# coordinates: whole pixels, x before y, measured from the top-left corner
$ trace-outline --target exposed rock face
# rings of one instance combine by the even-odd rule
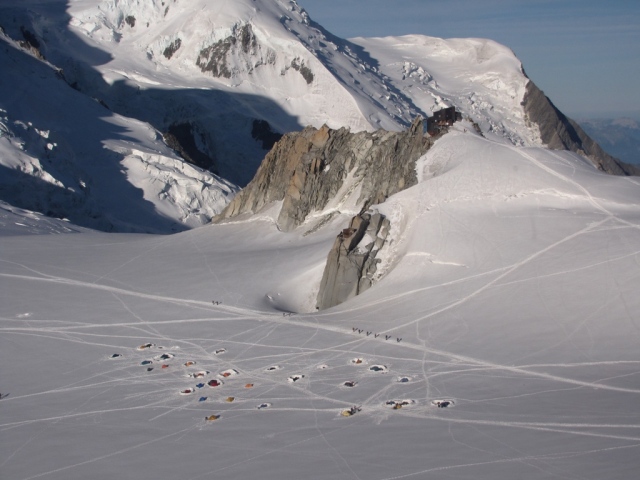
[[[279,141],[265,158],[252,181],[234,199],[216,220],[220,220],[246,213],[257,213],[265,206],[275,201],[283,201],[278,220],[279,227],[287,232],[302,224],[310,213],[321,211],[332,201],[340,201],[339,194],[346,198],[359,189],[359,195],[355,203],[365,209],[374,204],[383,202],[389,196],[417,183],[415,163],[431,146],[433,140],[424,134],[424,126],[422,118],[417,118],[409,130],[402,132],[390,132],[384,131],[352,133],[346,129],[333,130],[325,126],[319,129],[308,127],[301,132],[287,134]]]
[[[302,61],[298,58],[294,58],[290,63],[290,67],[299,72],[305,80],[309,86],[313,82],[314,76],[313,72],[304,63],[304,61]]]
[[[301,132],[284,135],[265,158],[254,178],[214,221],[219,221],[242,214],[254,214],[273,202],[282,201],[277,223],[282,230],[291,230],[302,224],[311,213],[324,211],[330,202],[332,207],[349,198],[351,207],[357,205],[363,213],[372,205],[383,202],[387,197],[417,183],[415,163],[432,146],[433,138],[424,134],[424,121],[418,117],[409,130],[402,132],[389,132],[385,131],[352,133],[346,129],[333,130],[325,126],[319,129],[308,127]],[[324,309],[334,306],[368,289],[374,281],[379,260],[378,253],[388,242],[390,221],[378,213],[366,212],[353,217],[348,227],[339,234],[328,256],[317,300],[317,309]]]
[[[252,129],[251,134],[254,139],[261,142],[263,149],[268,150],[272,149],[276,142],[280,140],[283,135],[274,131],[269,123],[265,120],[255,119],[252,124]]]
[[[171,59],[175,52],[177,52],[181,46],[182,42],[180,38],[177,38],[172,42],[164,49],[163,54],[167,59]]]
[[[164,133],[163,137],[167,145],[178,153],[184,160],[201,168],[209,170],[214,173],[218,173],[215,159],[200,151],[196,137],[199,134],[194,126],[189,123],[180,123],[169,126],[168,132]]]
[[[275,63],[275,52],[270,49],[263,49],[257,40],[250,24],[235,25],[231,35],[201,50],[196,63],[203,73],[208,71],[215,77],[231,78],[234,73],[234,65],[244,65],[249,72],[262,65]],[[242,61],[230,61],[234,58]]]
[[[379,213],[364,213],[353,217],[348,228],[344,229],[337,237],[327,259],[327,263],[324,271],[317,300],[317,308],[321,310],[337,305],[367,290],[372,284],[379,260],[376,256],[386,243],[389,232],[390,224],[389,220]]]
[[[628,171],[629,175],[640,176],[640,165],[634,164],[624,163],[622,164],[625,170]]]
[[[45,57],[40,50],[41,45],[35,34],[30,31],[21,25],[20,30],[24,39],[25,40],[18,40],[18,44],[24,49],[29,51],[37,58],[44,61]],[[2,34],[4,35],[4,30],[2,30]]]
[[[334,306],[367,290],[375,280],[380,251],[388,242],[390,223],[381,213],[366,212],[371,205],[382,203],[387,197],[418,183],[414,164],[432,145],[434,137],[425,136],[423,118],[417,118],[406,132],[390,132],[384,131],[351,133],[348,129],[333,130],[325,126],[319,129],[308,127],[301,132],[286,134],[266,156],[254,178],[214,221],[220,221],[243,214],[255,214],[274,202],[281,201],[282,205],[277,221],[281,230],[293,230],[304,222],[311,213],[323,212],[331,203],[332,210],[348,199],[351,210],[356,206],[362,210],[338,236],[328,256],[317,299],[317,309],[324,309]],[[328,210],[325,219],[332,215]]]
[[[523,102],[523,106],[529,122],[538,125],[542,141],[551,149],[568,150],[587,156],[597,168],[610,174],[621,175],[628,175],[632,174],[625,164],[605,152],[594,140],[590,138],[578,124],[564,115],[553,104],[533,82],[529,80]]]

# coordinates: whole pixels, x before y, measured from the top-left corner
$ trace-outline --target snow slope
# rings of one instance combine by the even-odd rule
[[[0,41],[0,68],[4,72],[0,79],[0,153],[0,190],[3,199],[15,206],[41,212],[53,217],[68,218],[76,224],[103,230],[158,232],[179,231],[206,223],[224,207],[237,188],[228,182],[208,172],[187,164],[165,145],[159,133],[148,124],[113,113],[94,100],[70,88],[60,77],[60,72],[21,49],[10,39],[3,37]]]
[[[360,296],[322,313],[309,312],[328,251],[346,215],[307,236],[304,227],[288,233],[278,231],[268,214],[223,225],[212,225],[170,236],[110,234],[91,232],[3,237],[0,255],[0,362],[2,366],[0,460],[4,476],[17,479],[198,478],[436,479],[636,478],[640,443],[640,337],[640,184],[636,179],[603,175],[575,154],[514,146],[479,136],[460,125],[437,142],[418,165],[420,183],[376,207],[389,217],[397,233],[386,259],[387,277]],[[341,415],[354,405],[362,407],[351,417]],[[209,388],[211,378],[223,383]]]
[[[483,133],[497,140],[517,145],[540,145],[539,133],[526,122],[522,103],[529,80],[524,73],[521,63],[510,49],[491,40],[470,38],[462,39],[443,39],[418,35],[409,35],[400,37],[370,38],[357,38],[352,40],[379,62],[379,69],[404,96],[411,98],[419,110],[429,116],[436,110],[452,106],[477,124]]]

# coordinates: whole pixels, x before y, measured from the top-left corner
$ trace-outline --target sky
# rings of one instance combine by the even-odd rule
[[[640,0],[337,0],[298,0],[298,4],[307,10],[312,19],[333,33],[344,38],[418,34],[444,38],[467,37],[490,38],[511,48],[521,61],[527,74],[561,111],[574,119],[630,117],[640,119],[640,90],[637,85],[640,74]]]

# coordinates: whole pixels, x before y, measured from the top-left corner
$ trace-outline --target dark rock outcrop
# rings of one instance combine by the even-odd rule
[[[590,138],[578,124],[564,115],[553,104],[533,82],[529,80],[522,104],[526,114],[527,121],[538,126],[542,141],[551,149],[572,151],[585,156],[599,169],[609,174],[622,175],[630,175],[631,173],[626,165],[605,152],[594,140]]]
[[[40,49],[41,45],[35,34],[30,31],[21,25],[20,30],[24,40],[18,40],[18,44],[24,49],[28,51],[40,60],[44,60],[45,58]],[[2,33],[4,34],[4,30]]]
[[[314,79],[314,75],[310,68],[305,65],[304,61],[300,61],[298,58],[294,58],[291,62],[290,67],[299,72],[305,80],[307,84],[311,84]]]
[[[39,50],[40,48],[40,43],[36,36],[30,31],[23,26],[22,27],[21,25],[20,30],[23,36],[24,40],[28,45],[34,49]]]
[[[265,158],[252,181],[243,189],[217,218],[218,221],[239,215],[256,213],[271,202],[282,201],[282,207],[277,222],[282,230],[291,230],[302,224],[310,213],[321,211],[340,194],[346,196],[360,188],[357,204],[366,210],[370,205],[380,203],[390,196],[417,183],[415,163],[430,147],[434,139],[424,135],[424,124],[422,118],[417,118],[409,129],[403,132],[390,132],[384,131],[351,133],[348,129],[333,130],[325,126],[319,129],[308,127],[301,132],[287,134],[278,142]]]
[[[238,64],[229,60],[231,57],[238,56],[244,58],[246,67],[250,71],[261,65],[275,62],[275,52],[268,49],[264,53],[256,37],[250,24],[236,25],[233,30],[232,35],[202,49],[196,61],[196,65],[200,68],[202,72],[209,72],[215,77],[232,78],[234,65]]]
[[[181,42],[182,42],[180,38],[177,38],[167,46],[163,52],[163,54],[167,59],[171,59],[171,58],[177,51],[181,46]]]
[[[317,299],[317,308],[321,310],[337,305],[365,291],[372,285],[379,261],[376,257],[378,253],[386,244],[390,226],[389,220],[379,213],[372,213],[366,212],[353,217],[348,228],[342,230],[336,239],[332,248],[329,252]]]
[[[274,131],[266,120],[260,119],[253,119],[251,134],[253,138],[261,143],[263,149],[268,150],[272,149],[276,142],[277,142],[282,138],[282,134]]]
[[[324,309],[334,306],[368,289],[376,279],[379,252],[388,242],[390,223],[382,214],[367,211],[371,205],[381,203],[390,196],[417,183],[415,168],[416,161],[429,149],[436,137],[425,135],[423,118],[417,118],[408,130],[403,132],[390,132],[384,131],[352,133],[346,129],[333,130],[325,126],[319,129],[308,127],[301,132],[286,134],[266,156],[254,178],[214,221],[220,221],[240,215],[257,213],[274,202],[283,202],[277,219],[279,228],[286,231],[294,229],[303,223],[311,213],[325,211],[330,201],[334,207],[349,197],[351,210],[355,205],[362,210],[338,236],[329,254],[317,298],[317,309]],[[317,223],[316,228],[333,214],[328,212]]]
[[[218,173],[215,159],[201,151],[198,147],[196,137],[199,134],[192,124],[188,123],[181,123],[171,125],[166,133],[163,134],[163,138],[166,144],[180,155],[186,161],[203,169],[207,169],[214,173]]]
[[[636,164],[631,164],[622,162],[622,165],[626,172],[627,171],[629,175],[638,176],[640,176],[640,165]]]

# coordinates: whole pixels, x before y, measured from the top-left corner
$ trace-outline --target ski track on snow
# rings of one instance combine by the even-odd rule
[[[82,322],[42,326],[3,326],[0,330],[5,334],[40,336],[54,340],[117,349],[131,349],[130,342],[142,338],[180,346],[180,359],[192,358],[210,370],[234,369],[240,372],[241,380],[259,383],[264,391],[259,398],[269,401],[310,401],[311,408],[289,406],[284,408],[272,407],[265,412],[310,412],[315,415],[317,435],[215,470],[226,470],[316,438],[323,442],[335,467],[347,475],[360,479],[347,458],[333,447],[318,424],[318,414],[331,414],[351,404],[342,397],[341,381],[350,378],[360,382],[371,377],[366,367],[349,376],[345,359],[357,355],[379,362],[401,360],[406,365],[414,363],[422,373],[402,395],[406,398],[421,390],[417,397],[429,399],[442,393],[431,388],[436,377],[475,372],[504,372],[513,374],[515,378],[538,378],[574,386],[566,389],[554,389],[466,402],[489,404],[496,401],[587,388],[634,394],[640,393],[640,389],[617,387],[603,383],[622,376],[610,376],[597,381],[585,381],[537,370],[543,368],[573,368],[624,365],[639,365],[640,361],[611,360],[598,362],[503,365],[430,347],[417,329],[416,344],[407,339],[400,343],[383,343],[399,354],[370,354],[370,347],[381,340],[361,336],[343,327],[322,323],[322,312],[308,320],[303,313],[284,319],[273,313],[226,305],[213,306],[210,302],[145,293],[96,283],[105,275],[91,283],[47,274],[22,265],[37,276],[0,273],[0,277],[99,290],[111,294],[136,321],[101,325]],[[31,397],[55,394],[68,394],[95,388],[94,395],[67,414],[0,423],[2,431],[43,422],[47,423],[117,412],[162,409],[160,413],[148,419],[153,421],[182,410],[197,410],[197,403],[162,394],[193,382],[173,375],[162,378],[159,389],[147,390],[123,397],[122,402],[139,404],[110,409],[79,411],[106,388],[130,384],[158,382],[157,376],[129,375],[133,365],[116,366],[114,361],[114,368],[86,377],[60,388],[10,397],[2,401],[15,402]],[[413,325],[419,326],[427,320],[470,301],[489,289],[528,280],[502,281],[515,271],[553,249],[582,235],[597,231],[608,222],[615,221],[623,225],[605,229],[640,227],[614,215],[600,204],[583,186],[554,171],[531,156],[522,155],[545,171],[573,185],[583,193],[591,205],[607,217],[575,232],[508,266],[382,299],[378,303],[398,301],[426,290],[489,277],[488,281],[470,293],[427,314],[378,333],[384,334]],[[429,405],[421,404],[393,413],[419,420],[531,430],[631,442],[635,444],[592,451],[640,447],[640,435],[617,434],[612,431],[638,431],[640,424],[479,420],[448,415],[442,416]],[[257,322],[255,327],[220,338],[177,338],[162,331],[165,327],[191,324],[232,321]],[[147,320],[124,301],[131,297],[167,303],[212,312],[208,318],[189,318],[162,320]],[[494,464],[520,462],[544,471],[530,462],[568,458],[558,453],[538,456],[524,455],[490,461],[438,467],[383,479],[392,480],[422,475],[432,472]],[[396,372],[392,369],[387,375],[387,384],[362,399],[363,411],[358,417],[389,416],[389,408],[383,406],[383,402],[394,395]],[[55,474],[131,451],[170,437],[181,435],[196,427],[191,426],[177,432],[84,461],[24,478],[28,480]],[[311,330],[299,346],[269,344],[279,328],[302,328]],[[337,334],[346,341],[334,341],[324,348],[309,348],[321,331]],[[243,407],[260,400],[250,396],[235,402],[226,414],[254,411],[255,407]],[[325,363],[342,370],[314,381],[313,365]],[[243,347],[233,355],[216,356],[202,344]],[[138,331],[129,335],[114,335],[90,332],[95,329],[111,330],[127,327]],[[293,371],[308,372],[302,382],[289,383],[286,377]],[[280,373],[264,372],[269,362],[278,362],[287,368]],[[93,337],[108,337],[112,342],[108,344],[89,341]],[[607,260],[619,261],[638,255],[638,251]],[[598,262],[577,268],[571,272],[591,268],[608,262]],[[4,460],[3,465],[29,444],[30,440]],[[296,393],[288,398],[277,395],[282,389]],[[408,350],[422,354],[417,358],[402,356]],[[351,308],[342,313],[348,315],[358,312],[359,308]],[[325,394],[313,390],[312,385],[320,385]],[[126,346],[114,344],[115,338],[126,342]],[[570,271],[559,271],[546,276],[563,275]],[[17,319],[3,318],[4,323],[13,323]],[[580,456],[588,452],[574,452],[565,454]],[[147,352],[137,352],[136,358],[143,358]],[[447,367],[439,372],[432,369],[438,366]]]
[[[456,307],[470,300],[497,283],[517,269],[556,247],[581,235],[589,232],[603,224],[614,217],[608,211],[602,210],[609,215],[605,219],[590,225],[538,251],[524,259],[508,267],[504,268],[500,274],[470,294],[435,311],[406,323],[379,333],[385,333],[418,323]],[[519,367],[501,365],[451,353],[446,351],[403,342],[401,346],[440,356],[481,366],[487,369],[504,370],[515,373],[588,387],[631,393],[640,393],[640,390],[609,386],[599,383],[581,381],[542,372],[532,371]],[[58,277],[48,276],[44,278],[2,273],[1,276],[26,280],[50,282],[72,286],[102,290],[115,294],[142,298],[212,310],[212,305],[208,302],[148,294],[112,287]],[[353,334],[343,328],[327,325],[322,325],[318,322],[311,323],[301,320],[281,320],[274,315],[270,315],[260,312],[243,309],[237,307],[217,306],[216,310],[227,310],[245,318],[251,317],[255,320],[266,320],[280,324],[300,326],[316,330],[321,329],[339,333]],[[74,330],[82,327],[54,327],[51,332],[63,330]],[[360,339],[330,348],[339,347],[343,348],[360,340]],[[108,327],[130,325],[122,323],[105,326]],[[102,325],[95,325],[86,328],[106,328]],[[161,322],[169,323],[182,322],[180,320]],[[260,344],[254,343],[246,348],[258,346]],[[312,350],[309,355],[319,352]],[[141,322],[149,327],[149,322]],[[540,168],[549,169],[543,164]],[[154,324],[160,322],[150,322]]]
[[[68,470],[77,467],[89,464],[131,451],[142,447],[151,444],[182,434],[193,429],[195,427],[188,427],[188,428],[146,441],[134,446],[123,449],[97,457],[81,462],[45,472],[27,477],[21,480],[31,480],[56,473]]]
[[[183,339],[177,339],[160,333],[158,327],[175,324],[208,321],[201,319],[147,322],[132,312],[139,322],[120,323],[111,325],[84,325],[20,329],[10,327],[1,329],[7,333],[58,335],[65,333],[76,335],[95,335],[88,332],[77,331],[93,328],[109,329],[124,326],[149,328],[154,337],[170,343],[191,347],[189,352],[181,351],[181,355],[197,358],[199,363],[204,359],[216,361],[219,367],[235,368],[249,378],[275,388],[288,388],[302,394],[311,401],[333,402],[337,407],[323,408],[270,408],[270,412],[309,412],[317,415],[322,412],[329,413],[340,407],[348,407],[350,403],[339,399],[340,389],[336,387],[329,396],[312,392],[307,386],[287,383],[283,376],[280,380],[258,368],[248,371],[241,368],[241,364],[257,360],[272,361],[279,358],[284,364],[299,363],[302,359],[330,352],[330,357],[324,357],[327,362],[355,354],[369,355],[356,349],[356,345],[367,345],[374,340],[361,337],[322,349],[314,348],[277,346],[265,344],[277,328],[284,326],[312,328],[311,338],[321,330],[350,335],[354,334],[341,328],[301,319],[283,321],[275,315],[269,315],[233,308],[236,317],[259,322],[254,330],[263,332],[252,342],[232,340],[228,344],[244,345],[246,350],[237,352],[241,361],[224,360],[208,352],[196,342]],[[454,371],[426,372],[423,367],[429,363],[448,365],[454,364],[429,360],[428,355],[434,355],[455,360],[458,370],[463,362],[470,367],[457,372],[506,370],[515,374],[537,377],[577,385],[576,388],[589,387],[640,394],[640,390],[613,387],[594,382],[578,381],[570,378],[529,370],[533,368],[560,367],[570,367],[623,364],[636,364],[640,362],[609,361],[605,362],[588,362],[581,364],[554,364],[524,365],[519,367],[499,365],[426,347],[426,342],[422,341],[420,346],[406,341],[392,346],[401,352],[407,349],[416,350],[422,353],[422,359],[411,359],[422,366],[427,393],[426,398],[430,397],[428,387],[432,378],[442,375],[451,375]],[[419,407],[411,410],[403,410],[395,413],[429,421],[444,421],[452,424],[481,425],[542,431],[607,439],[640,442],[640,436],[584,431],[590,429],[635,430],[640,429],[640,424],[627,424],[487,421],[436,416],[430,408]],[[3,431],[36,423],[61,421],[75,418],[138,410],[162,409],[164,411],[148,420],[153,421],[180,410],[191,410],[195,405],[191,402],[182,402],[177,398],[159,400],[141,405],[70,413],[63,415],[5,423],[0,425]],[[7,399],[15,401],[33,395],[44,395],[52,393],[68,393],[87,388],[103,388],[107,385],[141,381],[139,376],[126,379],[118,378],[87,384],[88,377],[79,381],[77,385],[24,396],[17,396]],[[29,480],[57,473],[118,455],[160,440],[159,438],[81,462],[31,476],[23,480]],[[388,411],[379,406],[387,397],[394,384],[390,383],[385,387],[369,396],[362,403],[365,408],[363,413],[388,415]],[[144,298],[164,301],[213,310],[207,302],[202,302],[142,294]],[[457,304],[466,301],[506,276],[525,262],[518,262],[473,294],[460,300]],[[253,348],[296,349],[272,355],[251,357],[247,355]],[[145,392],[135,396],[129,396],[124,401],[151,399],[167,390],[163,388],[154,392]],[[431,471],[445,470],[455,468],[472,467],[477,464],[450,466],[427,470],[392,478],[405,478]],[[122,291],[108,287],[97,287],[119,296],[140,296],[138,292]],[[334,461],[342,465],[357,478],[357,474],[342,455],[337,455]],[[525,456],[486,463],[514,462],[538,458]],[[50,281],[84,287],[88,286],[84,283],[60,281],[60,279],[47,279]],[[193,426],[179,432],[175,432],[161,438],[168,438],[189,431]],[[238,404],[233,412],[252,411],[254,408],[244,409]],[[318,429],[319,436],[328,445],[326,437]],[[167,388],[177,380],[167,379]],[[591,227],[576,233],[572,237],[588,231]],[[65,338],[60,341],[84,341]],[[441,310],[451,309],[454,305],[450,305]],[[347,378],[342,375],[337,375],[333,378]],[[125,338],[138,338],[141,334]],[[548,248],[569,239],[568,237]],[[410,323],[421,322],[422,318]],[[504,398],[517,398],[516,395]],[[534,257],[530,257],[524,261],[529,261]],[[104,376],[105,372],[95,376]],[[267,324],[260,324],[267,319]],[[173,400],[174,406],[168,405]],[[238,464],[227,466],[232,468]]]
[[[431,468],[391,477],[386,477],[380,480],[399,480],[429,473],[449,470],[469,468],[475,468],[490,465],[509,463],[518,463],[524,461],[536,461],[553,459],[554,460],[572,458],[598,453],[624,449],[631,449],[640,447],[640,444],[629,445],[578,452],[557,453],[542,455],[532,455],[509,458],[493,460],[493,461],[480,462],[457,464]]]

